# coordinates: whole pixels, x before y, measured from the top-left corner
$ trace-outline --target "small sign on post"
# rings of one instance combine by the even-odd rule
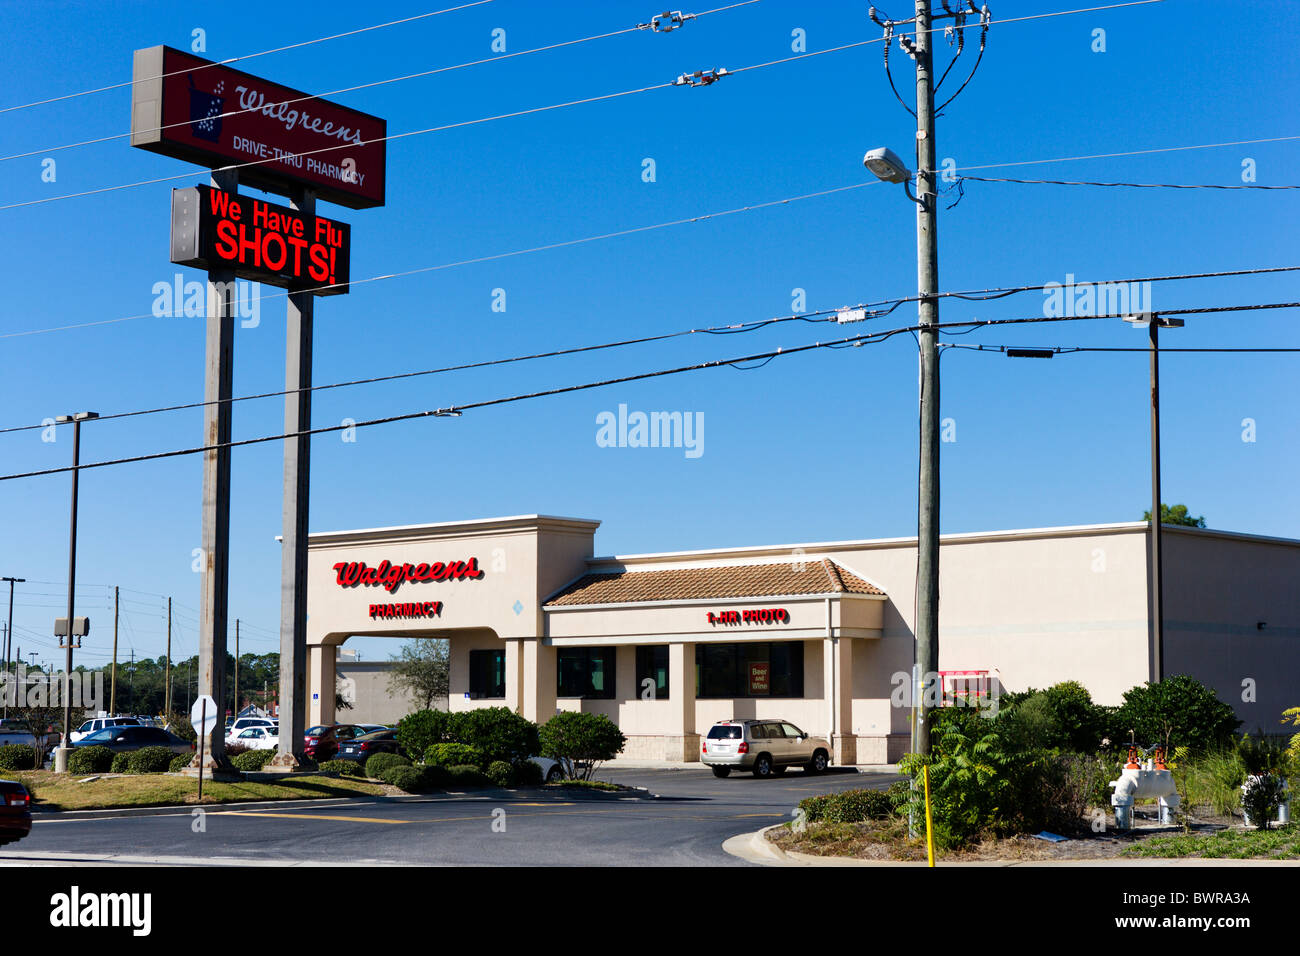
[[[202,695],[195,701],[191,711],[191,722],[196,732],[198,739],[199,768],[198,799],[201,804],[202,798],[203,762],[207,736],[214,728],[217,722],[218,712],[215,702],[210,695]]]

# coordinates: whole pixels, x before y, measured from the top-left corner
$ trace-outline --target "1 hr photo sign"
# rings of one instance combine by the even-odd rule
[[[163,45],[134,51],[130,145],[211,168],[237,166],[241,182],[287,196],[302,188],[313,189],[320,199],[357,209],[384,205],[387,121]]]
[[[348,292],[350,249],[350,225],[317,216],[306,216],[294,210],[245,195],[239,195],[204,185],[172,191],[171,262],[208,270],[233,270],[239,278],[292,289],[306,289],[322,296]]]

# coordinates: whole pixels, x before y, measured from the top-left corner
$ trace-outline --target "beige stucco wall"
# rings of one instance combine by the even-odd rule
[[[645,746],[671,749],[721,718],[782,716],[817,734],[830,733],[832,716],[824,691],[830,671],[826,658],[827,600],[822,595],[541,610],[544,599],[588,571],[649,570],[829,558],[886,591],[884,600],[841,595],[830,600],[830,628],[845,644],[840,656],[851,668],[837,674],[851,693],[836,730],[875,742],[859,746],[857,754],[896,755],[908,732],[909,708],[890,701],[912,664],[916,541],[905,539],[717,549],[684,553],[592,558],[593,520],[524,517],[310,536],[309,644],[338,644],[350,635],[441,636],[451,639],[451,709],[508,704],[536,721],[572,708],[608,714],[633,738],[674,740]],[[1123,692],[1149,678],[1146,524],[1128,524],[943,536],[941,554],[940,669],[989,670],[1006,690],[1042,687],[1067,679],[1081,680],[1099,703],[1117,704]],[[1248,724],[1274,729],[1280,708],[1300,704],[1300,543],[1207,532],[1169,531],[1166,535],[1166,674],[1187,671],[1216,686]],[[689,700],[675,680],[670,701],[641,701],[635,686],[635,644],[676,647],[683,679],[693,681],[693,646],[699,641],[804,640],[806,697],[802,700]],[[485,576],[477,581],[406,583],[392,596],[379,587],[339,588],[331,565],[342,560],[422,563],[465,559],[476,556]],[[568,644],[618,645],[616,700],[555,699],[556,647]],[[506,700],[466,701],[468,651],[503,644],[507,649]],[[707,611],[784,606],[790,613],[789,623],[721,628],[707,624]],[[433,621],[369,620],[368,604],[441,599],[443,614]],[[1256,701],[1239,701],[1243,680],[1254,680]]]
[[[1300,543],[1273,539],[1244,539],[1208,531],[1166,529],[1162,536],[1165,604],[1165,674],[1191,673],[1217,690],[1221,699],[1233,706],[1245,732],[1280,733],[1281,710],[1300,705]]]

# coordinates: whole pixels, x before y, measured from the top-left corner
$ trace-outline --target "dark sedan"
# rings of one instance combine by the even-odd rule
[[[304,752],[306,756],[319,762],[333,759],[342,744],[367,733],[370,728],[364,728],[356,725],[337,724],[333,725],[319,725],[308,728],[305,733],[304,742]]]
[[[138,726],[117,726],[105,728],[87,735],[72,744],[73,748],[79,748],[91,746],[103,746],[116,753],[129,752],[152,746],[166,747],[176,754],[189,754],[194,752],[195,744],[161,728]]]
[[[402,754],[402,752],[396,740],[396,731],[392,729],[383,729],[340,742],[336,759],[352,760],[364,763],[371,756],[378,753]]]
[[[30,807],[30,796],[24,786],[17,782],[0,779],[0,846],[22,839],[30,833],[32,822]]]

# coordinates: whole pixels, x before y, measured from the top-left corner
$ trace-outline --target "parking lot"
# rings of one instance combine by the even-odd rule
[[[682,769],[607,770],[599,778],[648,790],[648,794],[589,794],[549,789],[493,791],[392,800],[373,799],[300,802],[206,808],[200,819],[189,809],[38,815],[30,838],[0,850],[0,864],[76,863],[169,863],[402,865],[746,865],[720,849],[726,838],[788,819],[798,801],[812,795],[857,787],[886,788],[897,776],[837,769],[815,777],[798,771],[764,781],[740,774],[722,781],[700,766]]]

